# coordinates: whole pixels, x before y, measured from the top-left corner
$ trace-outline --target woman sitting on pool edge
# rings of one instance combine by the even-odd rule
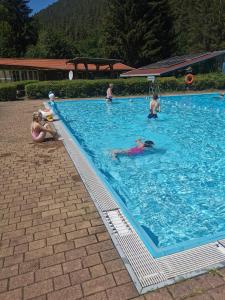
[[[57,132],[53,131],[50,126],[46,123],[44,126],[41,124],[42,118],[42,114],[39,112],[34,112],[33,115],[33,120],[31,126],[31,132],[32,138],[34,142],[43,142],[45,139],[46,134],[49,133],[54,137],[52,138],[57,138],[58,136]]]
[[[149,140],[142,142],[141,139],[138,139],[134,142],[136,142],[137,146],[129,149],[118,149],[111,151],[112,157],[114,160],[117,156],[118,155],[135,155],[143,153],[146,150],[153,147],[154,143],[154,142]]]

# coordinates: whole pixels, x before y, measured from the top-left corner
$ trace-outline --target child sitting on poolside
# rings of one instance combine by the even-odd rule
[[[53,131],[50,126],[46,123],[45,125],[42,125],[42,116],[40,112],[34,112],[33,115],[33,120],[31,126],[31,132],[32,138],[34,142],[43,142],[45,139],[46,134],[49,133],[54,137],[52,138],[57,138],[58,136],[57,132]]]
[[[128,149],[121,150],[119,149],[113,150],[111,153],[114,160],[116,158],[118,154],[123,155],[135,155],[143,153],[146,150],[153,147],[154,143],[154,142],[149,140],[142,142],[141,139],[139,139],[135,141],[137,145],[138,146]]]
[[[148,116],[149,120],[151,118],[158,118],[157,113],[158,112],[160,112],[160,104],[158,100],[158,95],[156,94],[154,94],[151,101],[150,102],[149,109],[150,107],[150,112]]]

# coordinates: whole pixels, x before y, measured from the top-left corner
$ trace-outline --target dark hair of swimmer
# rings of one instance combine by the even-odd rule
[[[149,140],[148,140],[144,142],[144,147],[152,147],[154,144],[154,142]]]
[[[156,100],[158,99],[158,95],[157,94],[153,94],[153,99]]]

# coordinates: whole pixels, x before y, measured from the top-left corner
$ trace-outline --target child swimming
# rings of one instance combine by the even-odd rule
[[[136,142],[137,146],[133,147],[129,149],[118,149],[112,150],[111,154],[113,159],[116,159],[117,155],[135,155],[143,153],[146,150],[153,147],[154,143],[154,142],[149,140],[142,142],[142,140],[140,139],[138,139],[134,142]]]

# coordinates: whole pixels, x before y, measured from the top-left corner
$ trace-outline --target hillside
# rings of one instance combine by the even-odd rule
[[[35,17],[39,20],[41,27],[46,29],[53,28],[58,31],[63,30],[64,33],[75,41],[80,41],[93,36],[98,36],[100,27],[104,13],[104,9],[106,0],[60,0],[47,8],[38,13]]]

